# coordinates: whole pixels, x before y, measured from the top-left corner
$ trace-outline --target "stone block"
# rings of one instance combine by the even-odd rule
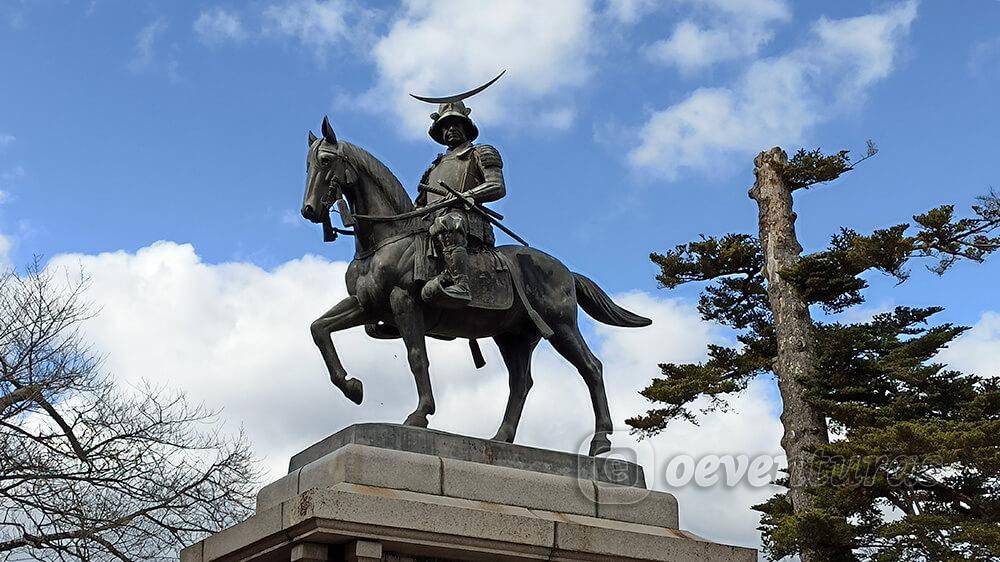
[[[404,559],[605,561],[756,562],[755,550],[715,544],[677,529],[677,502],[670,494],[646,490],[641,467],[623,460],[590,457],[388,424],[359,424],[343,430],[294,457],[290,474],[263,488],[257,496],[258,515],[182,551],[182,562],[217,562],[221,560],[272,562],[296,556],[305,562],[323,561],[325,556],[371,562],[394,555]]]
[[[349,444],[366,445],[372,447],[424,454],[484,464],[577,478],[583,478],[617,484],[646,487],[642,466],[618,459],[595,458],[562,451],[555,451],[426,429],[402,425],[381,423],[362,423],[350,426],[324,439],[292,457],[289,466],[290,473]]]
[[[294,497],[299,493],[299,480],[301,469],[298,469],[271,483],[261,488],[256,497],[256,509],[258,512],[264,509],[277,505]]]
[[[290,553],[290,562],[328,562],[331,560],[330,553],[331,547],[328,545],[312,543],[301,543],[293,546]]]
[[[305,492],[285,505],[284,528],[315,518],[395,529],[402,529],[450,536],[457,540],[485,540],[539,547],[550,547],[554,539],[554,522],[535,517],[526,508],[485,503],[470,500],[344,483],[328,489],[316,489]]]
[[[344,556],[347,562],[381,562],[383,559],[383,553],[382,544],[378,542],[363,540],[349,542],[344,549]]]
[[[214,560],[248,546],[259,540],[279,533],[283,528],[282,506],[278,505],[259,512],[252,517],[232,527],[228,528],[205,539],[203,554],[204,562]]]
[[[643,470],[641,466],[635,463],[616,458],[600,457],[583,457],[592,460],[592,466],[587,474],[581,472],[581,476],[585,476],[594,481],[641,488],[646,488]]]
[[[330,487],[342,482],[432,494],[441,494],[441,459],[433,456],[353,444],[349,444],[303,467],[298,480],[298,493],[317,488]]]
[[[676,530],[625,522],[559,514],[556,524],[555,552],[588,554],[595,557],[619,560],[631,558],[640,560],[664,562],[757,562],[757,555],[754,549],[730,546],[692,539],[690,535]]]
[[[595,505],[592,500],[594,485],[592,481],[464,461],[444,458],[442,462],[442,489],[445,496],[539,509],[585,515],[596,515]]]
[[[181,550],[180,555],[180,562],[204,562],[203,551],[204,545],[204,541],[200,541]]]
[[[598,518],[615,520],[674,529],[678,529],[678,506],[676,498],[670,493],[648,490],[627,486],[620,486],[596,482],[596,502]]]

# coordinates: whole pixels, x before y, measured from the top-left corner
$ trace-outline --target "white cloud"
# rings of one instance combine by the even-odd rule
[[[732,87],[699,88],[678,103],[653,113],[640,131],[641,142],[627,157],[634,168],[672,179],[681,168],[708,168],[728,156],[748,154],[775,145],[802,143],[813,126],[862,101],[868,87],[887,76],[892,71],[899,45],[916,16],[916,1],[907,1],[880,13],[838,20],[822,18],[813,26],[811,36],[807,43],[781,56],[756,60],[747,67]]]
[[[967,67],[970,74],[975,77],[988,76],[996,72],[1000,71],[1000,37],[991,39],[978,42],[972,46],[967,63]]]
[[[827,318],[821,318],[820,320],[826,322],[857,323],[867,323],[872,321],[876,315],[891,312],[897,307],[893,299],[883,299],[877,304],[867,303],[861,306],[851,307],[837,314],[827,315]]]
[[[7,183],[17,179],[23,178],[25,176],[26,172],[23,166],[17,165],[10,169],[0,173],[0,181]]]
[[[10,234],[3,231],[7,229],[0,219],[0,271],[6,270],[12,266],[10,255],[15,243],[15,238]],[[5,189],[12,183],[26,175],[24,167],[16,164],[13,168],[0,172],[0,205],[2,205],[9,199],[10,195]],[[14,137],[10,135],[0,135],[0,148],[2,148],[6,139],[9,138],[8,144],[14,141]]]
[[[983,313],[978,322],[967,332],[958,338],[947,348],[941,351],[935,359],[947,364],[950,368],[976,375],[993,377],[1000,376],[1000,312],[988,311]]]
[[[637,22],[641,17],[654,10],[657,6],[656,0],[609,0],[606,9],[607,14],[619,22],[625,24],[631,24]]]
[[[13,143],[16,139],[16,137],[10,134],[4,133],[0,133],[0,149],[5,148]]]
[[[13,243],[9,236],[8,236],[0,232],[0,271],[6,270],[12,266],[10,259],[10,253]]]
[[[129,62],[129,69],[136,73],[149,67],[153,62],[155,58],[155,54],[156,44],[168,26],[163,19],[157,19],[146,26],[138,33],[136,37],[134,58]]]
[[[647,56],[653,61],[674,66],[687,73],[724,61],[751,58],[773,38],[772,24],[788,21],[792,15],[784,0],[688,0],[687,2],[697,13],[696,17],[678,22],[669,37],[647,46],[645,50]]]
[[[266,7],[263,13],[265,32],[294,37],[303,45],[313,50],[318,59],[324,60],[331,50],[343,43],[353,47],[370,43],[370,28],[374,12],[351,0],[288,0]]]
[[[13,239],[8,235],[1,231],[0,232],[0,272],[7,270],[11,266],[10,255],[13,245]],[[6,191],[0,190],[0,206],[10,197]]]
[[[211,44],[221,43],[227,41],[242,41],[247,36],[238,13],[227,11],[221,8],[216,8],[208,11],[203,11],[195,21],[193,25],[194,30],[204,42]]]
[[[532,124],[564,130],[570,125],[574,114],[570,93],[586,81],[590,73],[591,38],[594,16],[590,0],[578,0],[548,3],[543,11],[533,0],[509,0],[504,2],[404,0],[403,13],[376,44],[373,53],[377,67],[377,82],[372,89],[358,98],[372,112],[382,113],[388,109],[402,120],[404,132],[414,137],[425,135],[430,122],[428,115],[437,108],[414,100],[407,93],[441,96],[464,91],[485,82],[503,69],[509,69],[501,81],[469,102],[477,123],[489,126],[501,124],[518,127]]]
[[[107,357],[106,366],[120,380],[133,382],[143,378],[186,390],[192,398],[223,409],[227,421],[244,424],[259,453],[264,455],[272,478],[282,475],[290,455],[348,424],[361,421],[401,421],[416,404],[416,394],[401,342],[369,340],[359,328],[335,334],[334,339],[349,372],[365,381],[365,404],[354,407],[331,385],[307,330],[311,320],[347,294],[342,283],[347,264],[310,256],[288,262],[269,272],[247,263],[204,264],[191,246],[161,241],[134,254],[119,252],[91,256],[67,255],[54,258],[49,267],[83,267],[93,278],[88,297],[100,306],[102,312],[86,326],[85,333]],[[616,425],[649,406],[637,392],[656,374],[659,361],[700,361],[707,342],[719,340],[716,332],[700,320],[693,304],[639,293],[616,296],[618,301],[655,319],[652,327],[634,330],[598,326],[591,344],[603,361],[610,405]],[[431,419],[431,427],[489,438],[501,421],[508,380],[494,344],[483,341],[488,366],[475,371],[465,343],[428,341],[438,411]],[[778,452],[779,427],[772,395],[762,382],[734,402],[735,412],[708,416],[699,428],[680,423],[647,443],[655,446],[655,464],[646,465],[648,482],[655,485],[669,454]],[[517,442],[563,450],[575,448],[594,427],[587,390],[579,375],[544,342],[536,353],[533,372],[536,383],[526,405]],[[767,489],[678,489],[683,526],[696,533],[719,540],[752,545],[758,544],[757,517],[748,507],[771,494]],[[622,430],[612,436],[616,447],[634,446],[635,439]]]

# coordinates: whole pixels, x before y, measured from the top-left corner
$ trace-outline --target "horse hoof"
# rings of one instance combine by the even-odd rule
[[[508,432],[502,430],[498,430],[498,431],[492,439],[494,441],[498,441],[503,442],[512,443],[514,439],[514,436]]]
[[[356,404],[360,405],[363,400],[363,383],[358,379],[348,379],[346,382],[343,392],[347,398]]]
[[[426,415],[416,412],[409,415],[403,423],[407,426],[421,427],[426,428],[428,425],[428,421]]]
[[[611,449],[611,444],[609,438],[601,436],[603,437],[595,437],[592,441],[590,447],[589,455],[593,457],[609,452]]]

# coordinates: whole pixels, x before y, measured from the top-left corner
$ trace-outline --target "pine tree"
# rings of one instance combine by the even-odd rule
[[[640,393],[654,404],[649,411],[626,421],[639,433],[652,436],[676,418],[697,423],[698,415],[726,405],[727,397],[744,390],[753,378],[775,375],[785,404],[783,445],[789,460],[788,477],[779,482],[789,489],[754,508],[762,512],[763,550],[774,559],[798,553],[804,561],[988,560],[1000,558],[1000,387],[994,373],[962,374],[932,361],[939,351],[968,328],[949,324],[930,326],[929,321],[941,308],[900,308],[857,325],[812,320],[810,305],[834,314],[864,302],[864,273],[873,269],[905,282],[911,259],[931,258],[931,270],[941,275],[961,259],[980,262],[1000,247],[1000,195],[992,192],[980,198],[969,218],[956,218],[953,205],[944,205],[900,224],[864,235],[846,228],[835,234],[826,250],[803,256],[793,229],[792,192],[840,177],[855,166],[846,150],[832,155],[801,149],[790,161],[779,148],[757,156],[757,182],[750,193],[760,207],[760,235],[736,234],[703,238],[650,257],[661,268],[657,279],[665,289],[692,282],[708,282],[699,299],[701,317],[737,329],[737,346],[709,345],[707,361],[696,364],[661,364],[661,375]],[[877,152],[871,142],[864,160]]]

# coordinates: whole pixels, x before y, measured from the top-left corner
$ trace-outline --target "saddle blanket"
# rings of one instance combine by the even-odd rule
[[[493,248],[485,248],[477,252],[469,254],[469,270],[468,274],[472,301],[469,306],[485,309],[502,310],[510,308],[513,302],[513,291],[510,272],[503,261]]]

